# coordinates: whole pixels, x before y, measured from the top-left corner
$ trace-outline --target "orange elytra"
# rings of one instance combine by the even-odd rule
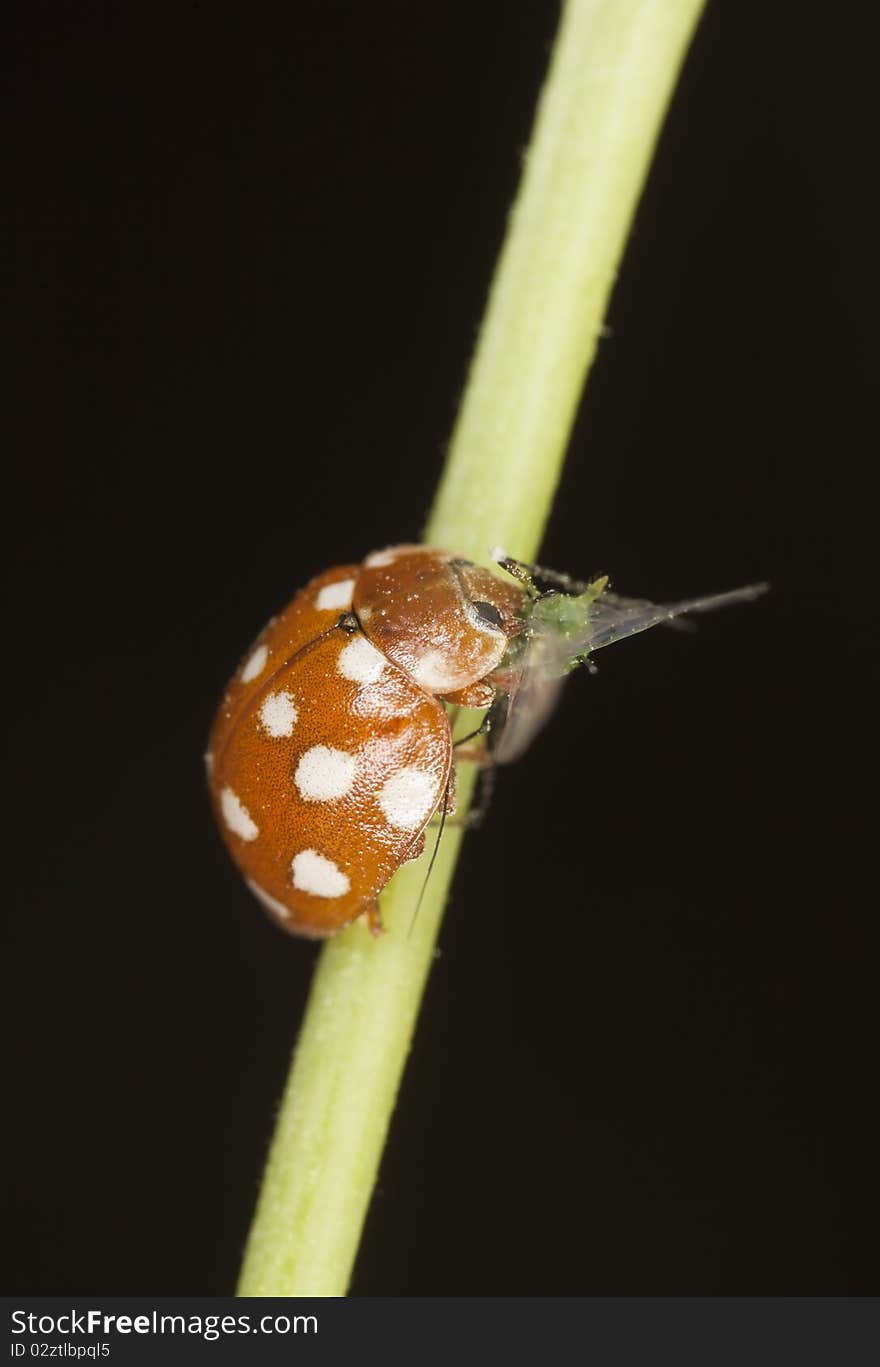
[[[225,842],[254,894],[285,930],[314,938],[332,935],[363,914],[376,932],[380,930],[376,898],[399,865],[422,854],[428,820],[445,805],[453,779],[451,727],[441,700],[476,707],[489,706],[496,692],[488,680],[507,650],[509,638],[520,629],[524,589],[450,553],[414,544],[374,552],[360,565],[343,565],[315,577],[260,634],[234,676],[214,720],[207,758],[212,799]]]

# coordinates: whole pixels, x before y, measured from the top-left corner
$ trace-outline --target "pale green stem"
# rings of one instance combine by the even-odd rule
[[[484,562],[495,543],[522,558],[535,557],[586,373],[592,358],[623,246],[676,75],[702,5],[702,0],[567,0],[518,192],[452,444],[425,539]],[[238,1290],[241,1295],[340,1295],[346,1292],[462,836],[454,829],[446,834],[415,925],[409,929],[425,873],[425,860],[404,867],[381,898],[387,934],[376,942],[357,924],[323,949],[275,1132]],[[460,786],[460,811],[469,793],[472,776],[464,774]]]

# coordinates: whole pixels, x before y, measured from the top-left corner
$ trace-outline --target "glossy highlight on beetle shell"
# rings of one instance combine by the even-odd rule
[[[451,787],[452,733],[442,701],[487,707],[496,694],[491,678],[521,624],[524,589],[450,553],[423,546],[397,546],[371,554],[362,564],[337,567],[314,578],[264,629],[244,658],[217,711],[206,759],[213,802],[223,839],[254,894],[285,930],[313,937],[332,935],[363,914],[378,929],[377,896],[399,866],[422,853],[425,827]]]

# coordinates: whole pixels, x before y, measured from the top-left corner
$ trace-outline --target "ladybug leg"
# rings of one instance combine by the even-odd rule
[[[473,683],[461,689],[441,695],[443,701],[456,709],[463,708],[475,709],[490,707],[494,699],[496,690],[494,683],[487,678]]]
[[[477,744],[469,746],[470,736],[455,744],[455,761],[472,763],[482,769],[492,764],[493,760],[485,746]]]
[[[507,694],[499,693],[476,730],[454,744],[455,759],[476,763],[478,767],[477,783],[474,801],[465,816],[456,823],[467,828],[479,826],[487,813],[493,796],[497,765],[493,753],[493,732],[500,735],[506,717],[508,702]],[[487,737],[487,745],[479,743],[481,737]]]
[[[366,918],[368,928],[372,936],[376,939],[384,933],[384,928],[379,909],[378,902],[374,901],[365,909],[363,914]]]
[[[488,737],[493,727],[495,707],[486,712],[478,727],[474,730],[453,743],[454,754],[457,761],[471,762],[483,768],[492,764],[491,750],[481,744],[471,744],[483,737]]]

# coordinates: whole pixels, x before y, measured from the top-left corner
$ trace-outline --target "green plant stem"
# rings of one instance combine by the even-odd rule
[[[454,437],[425,538],[483,562],[497,542],[519,558],[533,558],[539,546],[586,372],[592,359],[621,253],[666,106],[703,0],[568,0],[563,12],[518,195],[492,288]],[[458,829],[447,831],[417,920],[410,925],[425,873],[425,859],[401,869],[381,899],[387,934],[376,942],[357,924],[323,948],[277,1123],[240,1280],[239,1295],[345,1295],[462,837]],[[460,811],[466,807],[473,775],[460,779]]]

